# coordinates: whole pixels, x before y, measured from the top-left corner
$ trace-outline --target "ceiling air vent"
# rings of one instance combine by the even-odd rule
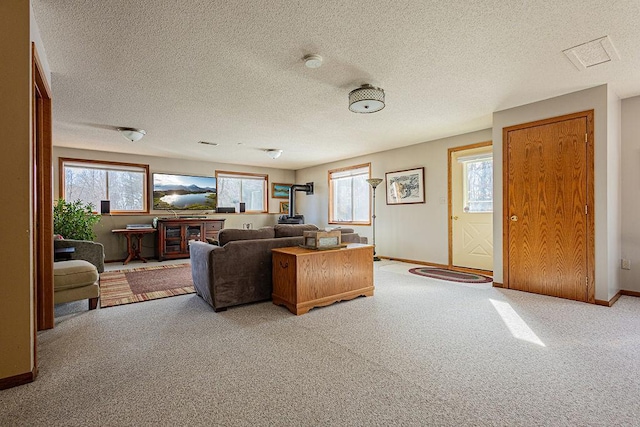
[[[563,52],[576,67],[579,70],[584,70],[591,67],[608,62],[619,60],[620,58],[608,35],[589,42],[564,50]]]

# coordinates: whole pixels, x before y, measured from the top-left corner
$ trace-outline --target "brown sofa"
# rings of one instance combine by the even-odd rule
[[[272,289],[272,260],[271,249],[283,247],[297,246],[303,243],[303,231],[319,229],[312,224],[294,225],[282,225],[253,230],[229,229],[222,229],[218,236],[218,245],[197,241],[190,242],[190,251],[193,282],[197,294],[210,304],[216,312],[225,310],[232,306],[271,299]],[[366,238],[362,238],[351,229],[341,229],[343,243],[366,243]]]

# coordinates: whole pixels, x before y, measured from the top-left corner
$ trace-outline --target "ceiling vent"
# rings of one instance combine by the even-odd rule
[[[605,63],[619,60],[620,58],[608,35],[597,39],[562,51],[576,67],[579,71],[598,65]]]

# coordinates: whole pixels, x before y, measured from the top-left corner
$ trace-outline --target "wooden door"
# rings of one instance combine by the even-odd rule
[[[32,42],[33,102],[32,106],[33,126],[33,139],[32,143],[33,165],[33,240],[34,248],[33,263],[35,283],[35,311],[37,330],[52,329],[54,325],[53,247],[53,198],[52,175],[52,104],[51,91],[46,80],[35,46]]]
[[[505,214],[504,222],[505,244],[505,284],[508,288],[582,301],[594,302],[593,275],[593,215],[589,210],[593,205],[593,111],[503,129],[504,130]]]
[[[492,168],[487,168],[482,176],[474,171],[478,165],[492,164],[492,146],[490,141],[469,146],[449,149],[449,157],[450,231],[450,266],[476,270],[493,271],[493,227],[492,194],[493,187]],[[483,202],[478,201],[477,192],[483,193]],[[480,179],[486,177],[488,171],[488,179]]]

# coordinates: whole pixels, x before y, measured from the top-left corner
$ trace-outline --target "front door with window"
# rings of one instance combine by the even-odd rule
[[[450,151],[451,191],[451,262],[452,266],[491,271],[493,267],[493,177],[492,145]]]

